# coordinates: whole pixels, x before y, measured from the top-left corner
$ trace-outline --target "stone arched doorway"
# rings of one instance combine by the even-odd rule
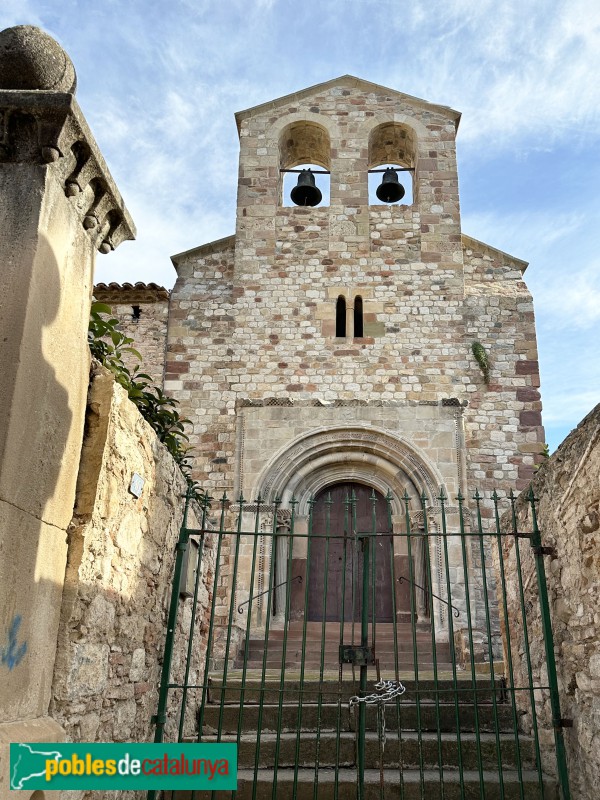
[[[314,499],[310,529],[310,557],[307,564],[308,596],[308,621],[346,622],[361,620],[363,580],[367,579],[369,587],[369,619],[378,622],[392,622],[394,608],[392,578],[393,541],[391,535],[391,521],[387,503],[382,494],[364,484],[353,482],[339,482],[320,491]],[[377,534],[371,538],[369,574],[365,577],[360,534]]]

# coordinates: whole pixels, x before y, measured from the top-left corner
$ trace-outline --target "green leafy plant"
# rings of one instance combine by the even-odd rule
[[[113,317],[111,307],[103,303],[93,302],[91,310],[88,334],[88,342],[92,356],[112,372],[116,380],[127,392],[130,399],[137,407],[142,415],[155,431],[160,441],[164,443],[191,485],[192,480],[189,447],[185,444],[189,439],[185,432],[185,426],[191,424],[190,420],[181,417],[178,411],[178,401],[165,395],[161,389],[153,384],[151,376],[141,371],[141,364],[130,370],[123,361],[125,354],[130,354],[141,361],[141,354],[132,346],[135,341],[118,329],[119,320]]]
[[[539,470],[543,463],[550,458],[550,451],[548,443],[544,443],[540,452],[539,455],[543,460],[535,465],[534,468],[535,471]]]
[[[484,346],[478,341],[473,341],[471,348],[473,355],[479,366],[483,376],[486,386],[488,386],[490,381],[490,364],[488,356]]]

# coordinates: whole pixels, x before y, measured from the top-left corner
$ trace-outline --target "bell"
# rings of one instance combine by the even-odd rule
[[[314,175],[310,169],[303,169],[299,175],[297,184],[292,190],[290,196],[293,203],[299,206],[316,206],[322,201],[322,193],[316,185]]]
[[[395,203],[402,199],[405,194],[405,189],[399,182],[397,171],[392,168],[387,168],[383,174],[382,182],[377,189],[376,194],[379,200],[386,204]]]

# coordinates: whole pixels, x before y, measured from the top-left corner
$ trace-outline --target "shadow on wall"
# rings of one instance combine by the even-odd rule
[[[66,554],[66,527],[72,512],[68,485],[79,455],[66,452],[72,438],[74,415],[69,403],[70,396],[59,376],[63,350],[73,335],[64,324],[68,309],[61,308],[61,276],[52,245],[40,236],[29,283],[23,275],[22,286],[16,293],[9,290],[19,282],[13,279],[9,264],[4,297],[1,301],[5,411],[0,429],[0,603],[0,703],[3,713],[2,722],[46,715],[48,706]]]

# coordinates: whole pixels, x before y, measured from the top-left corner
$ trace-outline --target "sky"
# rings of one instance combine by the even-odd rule
[[[463,232],[531,263],[525,276],[535,302],[546,435],[551,452],[600,399],[600,191],[600,4],[587,0],[305,0],[85,0],[0,0],[0,29],[17,24],[38,24],[56,38],[70,54],[78,74],[77,98],[137,226],[137,241],[123,243],[115,253],[99,256],[95,281],[155,281],[170,288],[176,277],[169,256],[234,233],[238,148],[235,112],[347,73],[462,112],[457,144]]]

